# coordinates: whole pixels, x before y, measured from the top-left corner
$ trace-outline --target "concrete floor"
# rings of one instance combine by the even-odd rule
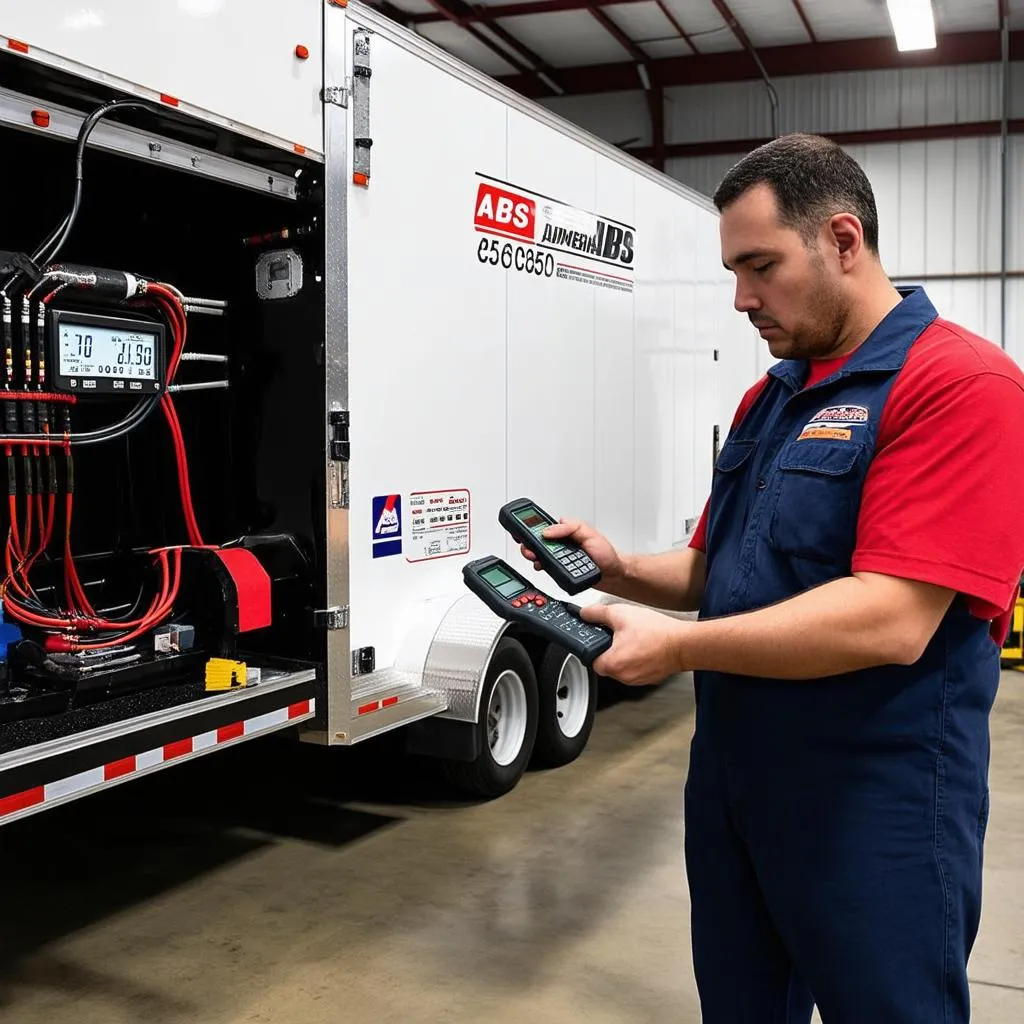
[[[511,796],[486,806],[458,806],[438,801],[430,771],[395,764],[388,750],[325,751],[276,741],[250,744],[0,830],[0,1020],[26,1024],[292,1024],[463,1022],[697,1022],[699,1018],[689,958],[686,893],[682,859],[681,790],[692,723],[692,691],[684,681],[605,702],[590,746],[580,762],[554,773],[529,775]],[[1024,1021],[1024,675],[1007,673],[995,717],[986,906],[972,969],[976,1021],[998,1024]]]

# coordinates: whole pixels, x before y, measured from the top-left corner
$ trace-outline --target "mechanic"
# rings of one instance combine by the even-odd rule
[[[569,520],[546,532],[550,538],[573,536],[602,568],[605,592],[649,607],[610,603],[585,609],[585,617],[615,630],[615,642],[594,668],[627,684],[652,684],[678,671],[695,671],[696,722],[685,789],[685,854],[691,898],[693,959],[706,1024],[807,1023],[816,1003],[825,1024],[951,1024],[970,1020],[967,962],[980,923],[983,843],[988,811],[989,717],[999,682],[999,660],[1024,562],[1024,497],[1016,475],[1024,460],[1024,374],[998,347],[939,317],[924,291],[894,289],[880,262],[876,203],[865,173],[837,144],[799,133],[771,141],[732,167],[716,192],[724,264],[736,277],[735,308],[747,315],[778,361],[743,399],[714,470],[710,499],[689,547],[654,556],[624,556],[590,526]],[[696,621],[668,616],[654,609],[700,610]]]

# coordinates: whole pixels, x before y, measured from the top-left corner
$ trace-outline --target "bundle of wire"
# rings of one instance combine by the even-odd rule
[[[70,426],[73,397],[45,392],[45,309],[65,288],[90,288],[89,278],[53,266],[73,228],[80,210],[84,185],[84,154],[89,137],[98,123],[113,112],[138,109],[160,114],[159,108],[145,101],[124,98],[103,104],[84,118],[77,138],[74,193],[70,211],[27,259],[29,268],[48,267],[22,298],[23,392],[13,391],[14,373],[12,299],[28,269],[17,270],[0,288],[5,336],[4,389],[0,393],[5,405],[5,453],[7,457],[10,523],[5,554],[7,574],[0,586],[0,598],[7,613],[18,622],[48,631],[47,650],[68,652],[105,649],[129,643],[156,627],[170,615],[180,587],[182,548],[162,548],[150,552],[160,576],[159,590],[146,612],[117,618],[100,615],[90,602],[77,570],[71,544],[74,497],[73,446],[101,443],[124,436],[139,425],[153,409],[156,399],[144,399],[118,424],[74,437]],[[31,570],[47,553],[54,535],[58,486],[54,453],[59,447],[64,452],[66,468],[65,525],[63,558],[65,607],[54,609],[43,604],[30,581]],[[168,322],[174,342],[166,377],[168,386],[173,380],[186,342],[187,326],[182,295],[169,285],[140,281],[138,303],[155,308]],[[159,400],[169,427],[174,447],[182,504],[190,547],[204,546],[193,509],[184,439],[170,395],[166,389]],[[24,525],[19,505],[15,449],[21,449],[25,490]],[[31,304],[38,292],[44,295],[37,302],[35,366],[31,350]],[[62,408],[63,432],[59,438],[51,431],[55,406]],[[46,502],[40,460],[44,452],[47,459]]]
[[[38,406],[44,440],[6,444],[10,521],[5,556],[7,574],[0,586],[0,598],[12,620],[50,632],[44,645],[51,652],[97,651],[122,646],[148,633],[170,616],[180,588],[182,547],[159,548],[150,552],[160,577],[158,592],[143,615],[133,611],[120,618],[101,615],[93,606],[79,577],[71,544],[75,485],[71,409],[74,397],[45,393],[45,366],[41,336],[45,309],[68,284],[64,281],[40,299],[37,371],[33,382],[33,366],[27,336],[23,335],[25,358],[24,391],[10,391],[13,356],[8,335],[7,378],[0,399],[22,406],[25,433],[14,437],[36,436],[34,415],[24,410]],[[65,523],[63,559],[65,606],[55,609],[44,605],[30,582],[31,569],[47,554],[55,529],[57,490],[53,451],[63,449],[66,468]],[[187,338],[187,320],[180,294],[169,285],[147,282],[135,304],[155,308],[167,322],[174,342],[167,369],[167,384],[174,380]],[[171,395],[166,388],[159,400],[170,431],[175,454],[180,495],[190,547],[205,547],[193,508],[185,443]],[[25,486],[24,516],[19,506],[15,447],[22,450]],[[58,437],[51,434],[51,404],[63,404],[63,435]],[[39,461],[41,448],[45,448],[50,465],[45,503]],[[8,410],[8,427],[17,419]],[[32,292],[25,296],[26,306],[31,300]]]

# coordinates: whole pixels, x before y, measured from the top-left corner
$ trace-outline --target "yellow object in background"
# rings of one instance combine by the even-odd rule
[[[1011,627],[1002,649],[1001,660],[1004,666],[1024,670],[1024,585],[1018,591],[1017,599],[1014,607]]]
[[[206,667],[205,686],[206,691],[217,691],[245,687],[247,683],[247,665],[243,662],[217,658],[208,660]]]

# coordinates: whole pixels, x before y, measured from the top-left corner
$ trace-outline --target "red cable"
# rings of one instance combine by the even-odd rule
[[[71,526],[73,511],[73,494],[67,494],[66,499],[65,566],[65,591],[69,606],[69,611],[74,612],[79,611],[85,615],[96,618],[97,614],[91,604],[80,581],[71,548]]]
[[[162,595],[163,599],[142,621],[140,625],[126,635],[102,642],[88,643],[61,638],[52,637],[46,642],[47,649],[61,651],[100,650],[125,644],[149,631],[171,612],[180,587],[181,549],[177,548],[174,553],[175,559],[173,583],[168,586],[165,582]],[[166,552],[160,554],[162,566],[166,566]]]
[[[181,576],[181,548],[174,548],[173,582],[168,561],[168,548],[153,552],[161,568],[162,582],[159,594],[141,618],[125,622],[108,621],[99,617],[88,600],[75,566],[70,544],[73,496],[70,492],[66,497],[65,563],[65,587],[70,613],[66,620],[41,616],[12,602],[10,606],[13,617],[30,624],[52,629],[83,631],[131,629],[129,633],[107,641],[87,643],[66,638],[50,637],[46,646],[52,650],[97,650],[122,645],[150,630],[171,612],[180,588]],[[171,397],[166,391],[160,401],[172,435],[184,516],[191,545],[205,548],[193,507],[184,437]],[[165,313],[170,321],[174,345],[168,365],[167,379],[168,385],[176,374],[186,339],[187,321],[180,300],[170,290],[159,284],[149,284],[146,292]],[[39,517],[40,549],[29,562],[29,567],[48,547],[54,529],[56,495],[49,496],[48,517],[44,516],[42,495],[36,495],[36,503]],[[33,508],[29,500],[23,550],[18,550],[18,537],[9,538],[7,557],[9,572],[12,572],[12,552],[21,562],[31,545]],[[60,443],[68,450],[68,437],[58,441],[40,442],[44,448]],[[12,497],[12,522],[16,529],[17,503]],[[10,581],[19,589],[16,578]]]
[[[195,514],[190,485],[186,448],[182,431],[170,394],[165,392],[162,399],[162,407],[172,434],[183,510],[190,544],[196,547],[206,547]],[[163,310],[170,320],[175,343],[168,365],[167,384],[171,383],[176,375],[187,334],[187,321],[179,299],[170,290],[159,284],[148,284],[146,294]]]
[[[164,394],[161,405],[171,431],[174,445],[182,504],[190,543],[192,546],[201,547],[205,546],[195,515],[190,486],[186,449],[182,432],[173,403],[169,395]]]

